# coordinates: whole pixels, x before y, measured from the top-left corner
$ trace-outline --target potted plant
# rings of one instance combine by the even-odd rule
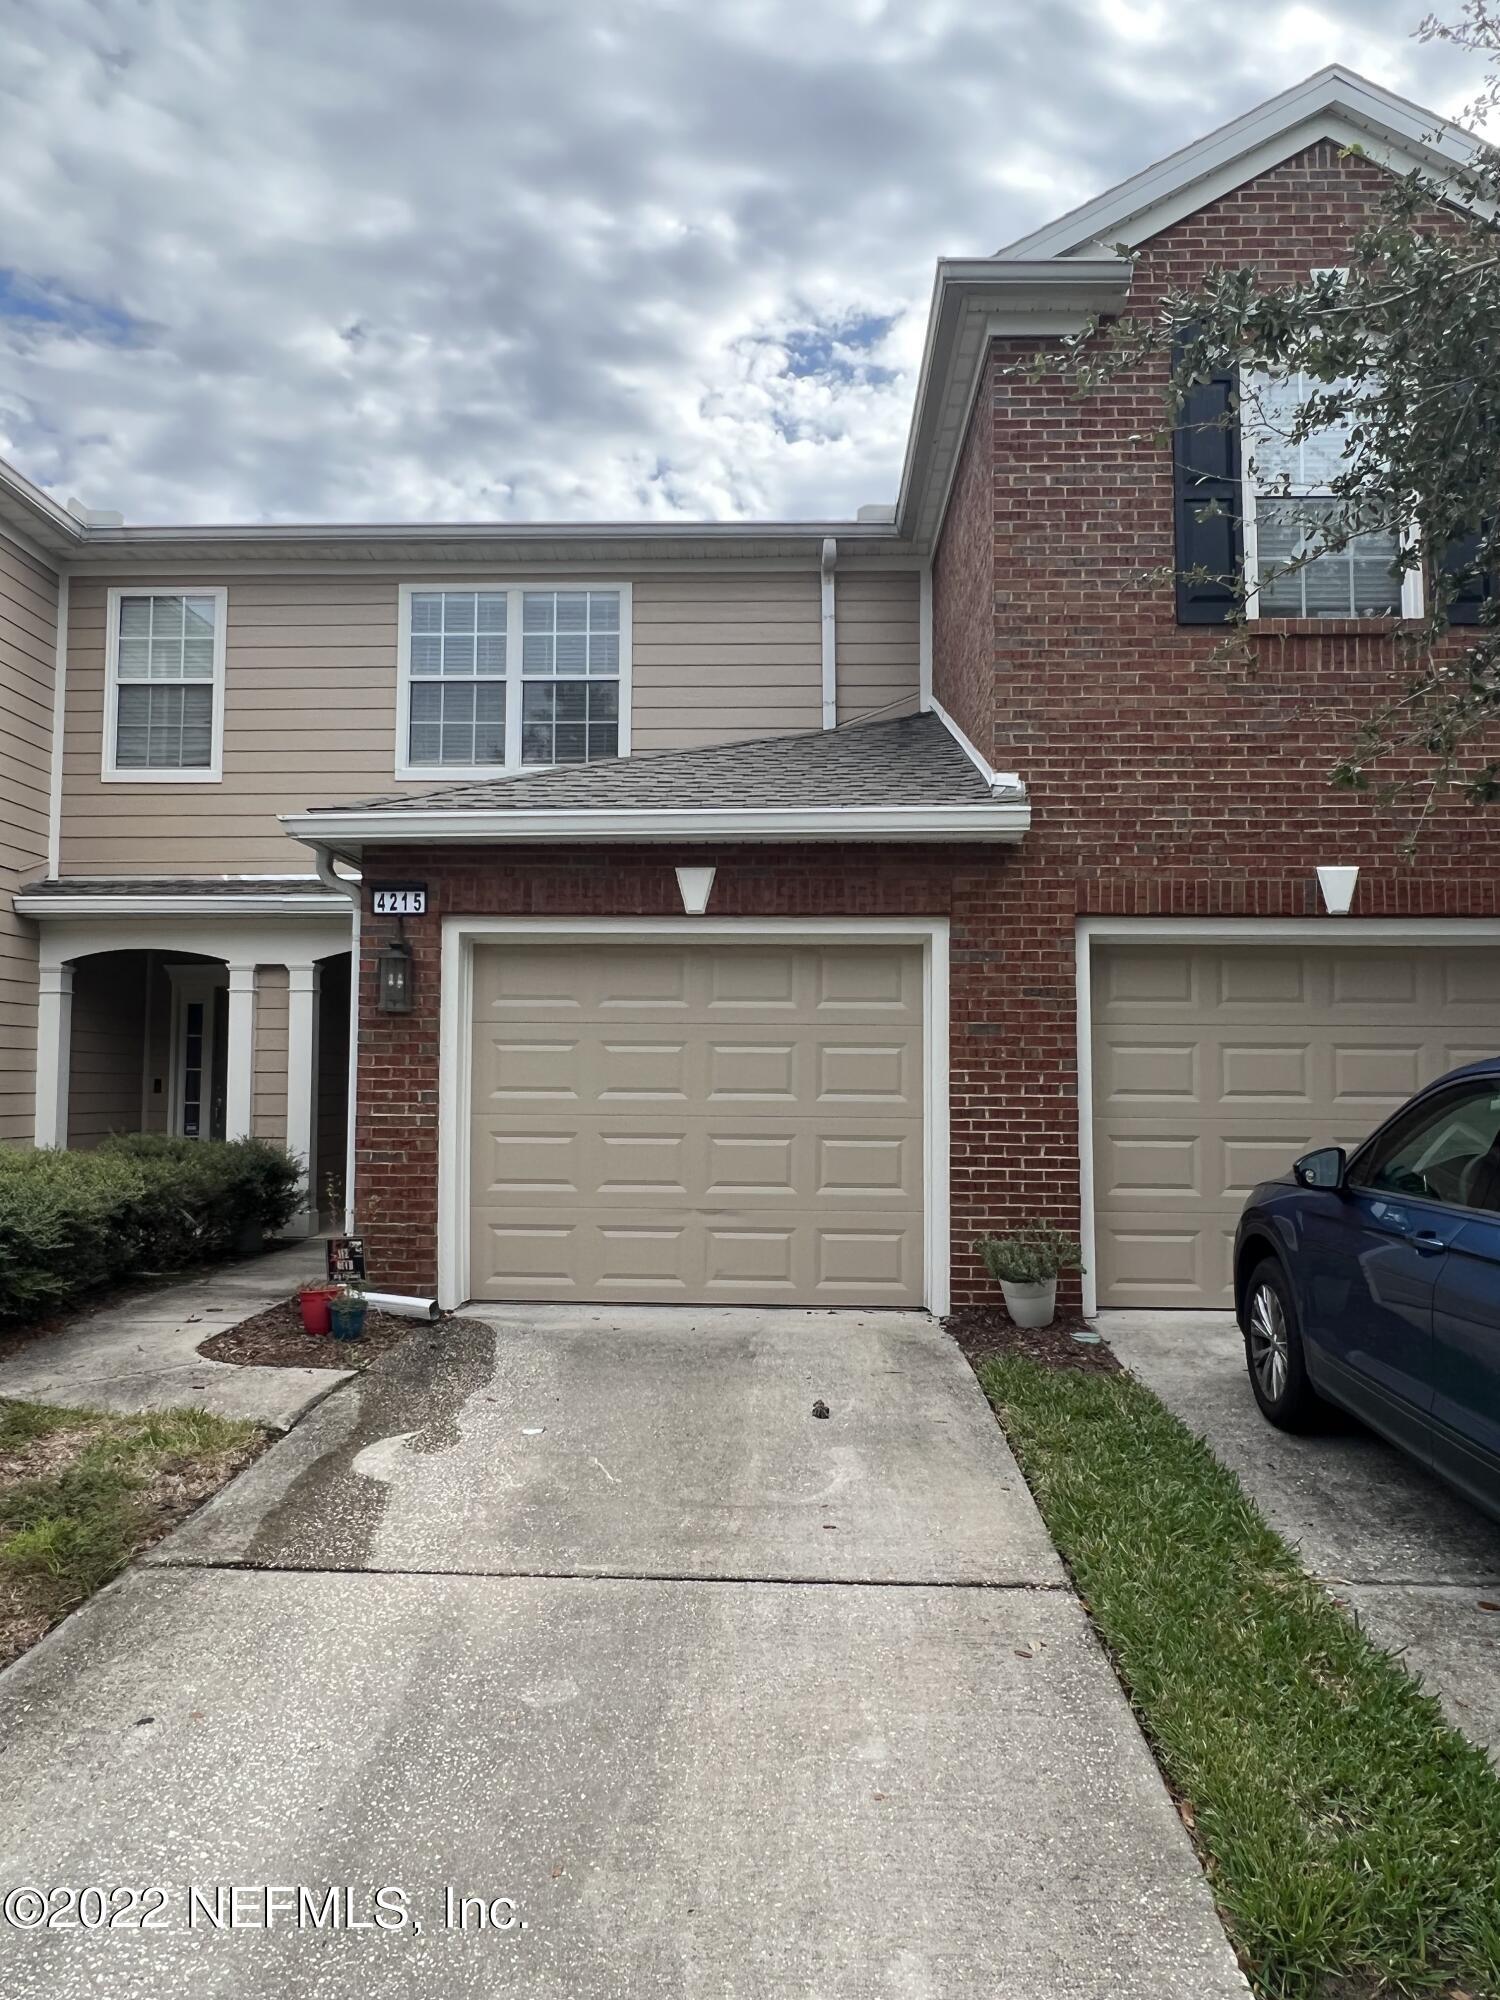
[[[351,1281],[338,1288],[330,1304],[330,1315],[333,1337],[342,1340],[353,1340],[362,1338],[368,1307],[360,1285]]]
[[[310,1334],[326,1336],[331,1332],[330,1307],[342,1288],[332,1283],[316,1283],[300,1287],[298,1298],[304,1330]]]
[[[992,1278],[1000,1284],[1008,1313],[1017,1326],[1032,1328],[1049,1326],[1055,1313],[1057,1275],[1063,1270],[1082,1270],[1081,1247],[1077,1240],[1047,1223],[1028,1223],[1009,1235],[984,1235],[974,1244]]]

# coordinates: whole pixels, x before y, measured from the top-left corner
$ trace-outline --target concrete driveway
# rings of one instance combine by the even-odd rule
[[[1178,1818],[971,1375],[948,1339],[921,1315],[525,1311],[423,1333],[332,1398],[172,1539],[0,1679],[0,1885],[163,1889],[150,1929],[0,1929],[0,1988],[7,2000],[270,1995],[637,2000],[764,1995],[916,2000],[1220,2000],[1245,1993]]]
[[[1249,1389],[1241,1334],[1229,1313],[1106,1312],[1096,1322],[1122,1359],[1233,1471],[1267,1519],[1378,1643],[1399,1656],[1439,1697],[1452,1721],[1500,1761],[1500,1608],[1500,1577],[1500,1526],[1472,1508],[1441,1482],[1357,1423],[1335,1416],[1322,1434],[1289,1437],[1264,1421]]]

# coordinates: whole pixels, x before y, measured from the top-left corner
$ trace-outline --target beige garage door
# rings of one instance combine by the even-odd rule
[[[919,951],[893,948],[700,944],[541,945],[482,947],[474,958],[471,1291],[476,1298],[903,1306],[922,1303],[922,971]]]
[[[1500,1049],[1500,952],[1491,949],[1182,947],[1163,945],[1095,948],[1093,977],[1096,1254],[1100,1304],[1120,1307],[1229,1305],[1232,1237],[1246,1193],[1313,1145],[1357,1142],[1417,1088],[1454,1066]]]

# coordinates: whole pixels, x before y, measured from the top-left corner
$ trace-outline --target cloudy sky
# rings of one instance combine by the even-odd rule
[[[1320,6],[1208,0],[660,0],[0,0],[0,455],[56,495],[124,509],[130,521],[833,517],[894,494],[935,257],[985,253],[1336,59],[1437,109],[1456,110],[1480,81],[1470,62],[1408,39],[1427,0],[1328,0]]]

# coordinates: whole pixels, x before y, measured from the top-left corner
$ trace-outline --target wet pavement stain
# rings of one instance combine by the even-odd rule
[[[497,1334],[478,1320],[457,1318],[441,1322],[432,1333],[416,1334],[369,1367],[348,1392],[358,1397],[358,1410],[349,1437],[305,1468],[259,1523],[243,1561],[252,1566],[354,1570],[367,1565],[391,1490],[389,1481],[357,1472],[354,1464],[363,1452],[387,1439],[403,1437],[402,1450],[425,1455],[451,1450],[460,1440],[459,1416],[471,1396],[494,1379]]]

